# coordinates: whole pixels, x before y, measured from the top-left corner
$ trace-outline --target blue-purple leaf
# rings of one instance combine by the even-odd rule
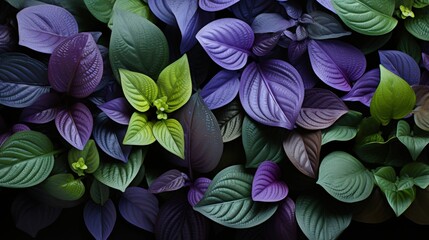
[[[42,95],[30,106],[23,108],[20,118],[23,121],[32,123],[36,123],[40,124],[47,123],[55,119],[58,109],[60,101],[59,95],[55,93],[47,93]]]
[[[423,52],[422,53],[422,57],[421,61],[424,68],[428,71],[429,71],[429,54],[427,54]]]
[[[151,184],[148,190],[152,193],[160,193],[170,191],[174,191],[179,189],[185,186],[189,180],[188,176],[185,174],[175,169],[173,169],[164,173],[154,180]]]
[[[410,85],[414,85],[419,83],[420,79],[420,68],[416,61],[409,55],[401,51],[395,50],[379,50],[380,64],[393,73],[399,76],[409,83]]]
[[[122,195],[119,202],[119,211],[124,218],[130,223],[140,228],[150,232],[154,232],[154,227],[159,210],[158,203],[158,199],[151,193],[147,190],[143,188],[139,187],[128,187]]]
[[[248,23],[249,24],[251,24],[256,16],[263,12],[268,12],[268,10],[274,5],[273,1],[259,0],[248,0],[244,1],[240,1],[237,3],[231,6],[229,9],[236,17]],[[277,7],[277,5],[274,6]]]
[[[240,1],[241,0],[199,0],[199,7],[204,10],[207,11],[213,12],[222,10],[227,8]]]
[[[124,97],[120,97],[106,102],[98,106],[110,119],[120,124],[124,125],[128,125],[129,122],[131,117],[132,111],[132,107]]]
[[[345,91],[349,91],[351,88],[350,83],[360,78],[364,73],[366,69],[366,59],[364,54],[358,49],[352,45],[338,40],[325,40],[321,41],[313,40],[308,43],[308,50],[312,67],[317,76],[326,84],[338,90]]]
[[[196,38],[214,62],[225,69],[232,70],[238,70],[245,66],[254,40],[254,35],[250,26],[246,23],[238,19],[232,18],[221,18],[223,19],[218,19],[211,22],[205,26],[196,34]]]
[[[111,233],[115,224],[117,216],[115,206],[111,198],[102,205],[98,205],[91,200],[86,203],[83,212],[84,221],[86,226],[88,230],[95,239],[100,240],[107,240]]]
[[[274,33],[283,31],[297,24],[297,21],[292,19],[289,20],[285,18],[281,15],[277,13],[261,13],[254,19],[251,25],[252,30],[257,34],[260,33]]]
[[[192,207],[196,205],[203,197],[211,182],[211,180],[207,178],[203,177],[199,177],[201,178],[197,178],[192,184],[191,182],[190,188],[188,192],[187,199],[188,197],[188,202]]]
[[[373,95],[380,81],[380,72],[378,68],[371,70],[367,72],[353,84],[352,89],[345,95],[341,98],[345,101],[358,101],[365,105],[369,107]]]
[[[219,108],[226,105],[232,101],[236,97],[238,93],[240,84],[239,79],[239,75],[240,75],[237,71],[221,70],[204,86],[200,93],[202,98],[209,109],[213,110],[214,109]]]
[[[330,0],[316,0],[318,3],[327,9],[334,13],[336,12],[335,9],[332,4]]]
[[[3,53],[11,51],[14,49],[16,42],[15,43],[15,38],[13,37],[13,33],[12,28],[6,25],[0,25],[0,54]]]
[[[288,129],[293,129],[301,107],[304,97],[304,87],[301,77],[295,68],[285,61],[275,59],[271,59],[260,63],[252,63],[247,66],[243,72],[241,77],[239,94],[241,103],[249,116],[256,121],[266,125],[280,127]]]
[[[169,0],[148,0],[148,4],[150,9],[154,14],[155,16],[165,23],[172,26],[176,25],[176,20],[174,15],[169,6]]]
[[[275,202],[280,201],[287,196],[289,191],[288,186],[284,182],[280,180],[281,170],[277,164],[271,161],[263,161],[258,167],[255,174],[254,178],[252,182],[252,200],[262,202]]]
[[[78,25],[73,15],[64,8],[58,6],[47,4],[33,6],[27,7],[21,10],[17,15],[19,38],[19,44],[43,53],[52,53],[55,47],[68,37],[78,33]]]
[[[254,44],[252,48],[252,52],[257,56],[264,56],[270,54],[272,51],[277,45],[281,37],[281,33],[276,33],[272,34],[260,34],[255,36],[255,39]]]
[[[286,197],[280,204],[277,210],[274,214],[266,223],[266,233],[267,239],[298,239],[298,231],[297,224],[295,216],[295,203],[290,197]]]

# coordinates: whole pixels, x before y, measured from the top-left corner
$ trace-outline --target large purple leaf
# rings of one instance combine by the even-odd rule
[[[207,11],[213,12],[222,10],[227,8],[240,1],[241,0],[199,0],[199,7],[204,10]]]
[[[130,223],[140,228],[153,233],[155,223],[159,210],[158,203],[158,199],[151,193],[147,190],[143,188],[139,187],[128,187],[122,195],[119,202],[119,211],[124,218]]]
[[[197,178],[193,183],[191,183],[189,191],[187,196],[188,202],[192,207],[196,205],[203,197],[211,182],[211,180],[207,178],[203,177],[199,177],[201,178]]]
[[[225,69],[232,70],[238,70],[245,66],[254,40],[254,35],[250,26],[246,23],[238,19],[232,18],[221,18],[223,19],[218,19],[211,22],[205,26],[196,34],[196,38],[214,62]]]
[[[252,23],[255,17],[261,13],[266,12],[271,12],[267,10],[269,10],[272,8],[279,7],[273,2],[275,1],[259,0],[248,0],[244,1],[240,1],[237,3],[231,6],[229,9],[236,17],[250,24]]]
[[[274,214],[266,223],[266,239],[298,239],[298,231],[297,224],[295,216],[295,204],[293,200],[289,197],[287,197],[281,202],[277,210]]]
[[[239,79],[240,74],[237,71],[221,70],[204,86],[200,93],[204,101],[208,108],[212,110],[226,105],[229,103],[237,96],[240,84]]]
[[[155,179],[151,184],[148,190],[152,193],[160,193],[170,191],[174,191],[186,186],[187,182],[189,179],[187,175],[175,169],[173,169],[164,173]]]
[[[15,43],[15,38],[13,37],[13,33],[12,28],[11,28],[7,25],[0,25],[0,54],[6,52],[11,51],[14,49],[16,42]]]
[[[52,53],[55,47],[68,37],[78,33],[78,25],[73,15],[64,8],[48,4],[42,4],[44,5],[39,5],[27,7],[21,10],[17,15],[19,38],[19,44],[43,53]]]
[[[63,109],[58,112],[55,118],[55,124],[58,130],[62,137],[74,147],[82,151],[90,137],[92,132],[93,126],[93,120],[91,111],[82,103],[76,103],[69,108]]]
[[[305,90],[305,96],[303,104],[300,112],[296,122],[300,126],[309,130],[313,130],[324,129],[330,126],[339,118],[343,115],[348,112],[348,108],[340,98],[328,89],[315,88]]]
[[[364,73],[366,69],[366,59],[364,53],[349,43],[337,40],[311,40],[308,45],[308,51],[313,69],[317,76],[326,84],[338,90],[345,91],[349,91],[351,88],[350,83],[360,78]]]
[[[49,82],[54,89],[59,92],[64,92],[76,98],[83,98],[89,96],[96,88],[100,82],[103,74],[103,60],[99,49],[92,36],[88,33],[80,33],[66,39],[55,48],[49,60],[48,70]]]
[[[293,129],[301,107],[304,97],[304,87],[301,77],[295,68],[285,61],[275,59],[271,59],[260,63],[252,63],[247,66],[243,72],[241,77],[239,94],[241,103],[249,116],[256,121],[266,125],[280,127],[288,129]]]
[[[289,20],[285,18],[281,15],[277,13],[261,13],[254,19],[251,25],[252,30],[257,34],[260,33],[272,33],[281,32],[297,24],[297,21],[293,19],[289,19]]]
[[[115,205],[111,199],[109,199],[102,205],[96,204],[91,200],[86,203],[83,212],[83,216],[85,224],[88,230],[95,239],[100,240],[107,240],[109,237],[114,227],[117,217]]]
[[[369,107],[373,95],[380,81],[380,72],[378,67],[367,72],[353,84],[352,89],[345,95],[341,98],[345,101],[358,101],[365,105]]]
[[[410,85],[414,85],[419,83],[420,79],[420,68],[417,62],[409,55],[401,51],[395,50],[379,50],[380,64],[393,73],[399,76],[409,83]]]
[[[271,161],[263,161],[258,167],[255,174],[252,184],[252,200],[262,202],[275,202],[280,201],[287,196],[289,191],[288,186],[284,182],[280,180],[281,174],[281,170],[277,164]]]
[[[132,112],[132,107],[124,97],[119,97],[106,102],[98,106],[109,118],[118,123],[124,125],[128,125]]]
[[[20,118],[21,121],[40,124],[47,123],[55,119],[58,109],[60,101],[60,97],[55,93],[47,93],[42,95],[30,106],[23,108]]]

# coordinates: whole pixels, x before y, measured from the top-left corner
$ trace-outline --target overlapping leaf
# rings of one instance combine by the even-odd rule
[[[41,183],[40,187],[50,194],[56,198],[67,201],[72,201],[80,199],[84,195],[85,191],[85,187],[83,182],[79,179],[75,179],[73,175],[69,173],[61,173],[49,177],[42,183]]]
[[[83,212],[83,218],[86,226],[88,230],[95,239],[106,240],[108,239],[113,229],[116,222],[116,217],[117,217],[115,205],[110,198],[105,204],[99,205],[89,200],[85,205]]]
[[[275,163],[271,161],[263,161],[258,167],[255,174],[254,178],[252,182],[252,200],[262,202],[275,202],[283,200],[287,196],[289,191],[288,186],[284,182],[280,180],[281,174],[281,170],[279,166]]]
[[[409,55],[401,51],[395,50],[379,50],[380,64],[382,65],[388,70],[404,79],[409,85],[415,85],[419,83],[420,79],[420,68],[417,62]]]
[[[189,180],[186,174],[183,173],[176,169],[172,169],[162,174],[157,178],[150,184],[149,191],[152,193],[160,193],[170,191],[174,191],[179,189],[185,186],[187,180],[188,181]]]
[[[345,95],[341,97],[344,101],[358,101],[365,105],[369,107],[372,99],[372,97],[380,81],[380,73],[379,69],[373,69],[367,72],[354,83],[350,91]]]
[[[234,100],[228,104],[224,107],[217,110],[213,112],[219,124],[222,136],[223,142],[228,142],[233,140],[241,136],[242,132],[242,126],[245,115],[244,111],[241,106],[240,102],[238,100]]]
[[[240,1],[238,0],[199,0],[198,2],[198,6],[202,9],[206,11],[219,11],[227,8]]]
[[[192,207],[196,205],[203,197],[208,188],[209,184],[210,186],[211,180],[209,179],[204,177],[200,177],[200,178],[195,179],[195,181],[191,183],[190,188],[188,192],[187,199],[188,197],[188,202]]]
[[[221,70],[214,76],[210,80],[203,88],[200,93],[204,101],[210,110],[219,108],[229,103],[237,96],[239,89],[240,84],[239,79],[239,74],[237,71]]]

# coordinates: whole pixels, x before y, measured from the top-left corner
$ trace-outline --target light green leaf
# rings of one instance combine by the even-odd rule
[[[115,163],[107,162],[102,162],[96,172],[93,173],[93,175],[97,180],[106,185],[112,188],[117,189],[124,192],[125,190],[138,173],[142,164],[143,164],[143,160],[146,154],[146,150],[139,148],[131,153],[127,162],[125,163],[119,161]]]
[[[192,83],[187,55],[185,54],[180,58],[172,63],[162,70],[157,81],[157,84],[159,88],[158,98],[167,96],[167,101],[168,109],[165,110],[165,112],[170,113],[178,109],[186,103],[189,99],[192,93]]]
[[[429,41],[429,7],[424,7],[426,8],[418,9],[414,9],[415,17],[413,18],[409,17],[405,20],[404,25],[407,31],[417,38],[425,41]]]
[[[319,177],[316,183],[321,186],[333,197],[341,201],[350,203],[360,201],[366,199],[371,193],[373,188],[374,182],[371,172],[365,168],[365,167],[361,162],[351,155],[345,152],[335,151],[328,154],[322,161],[319,168]]]
[[[148,120],[147,114],[136,112],[134,112],[131,117],[126,133],[124,137],[123,144],[130,145],[135,145],[142,146],[151,144],[156,141],[156,140],[153,134],[153,127],[154,123]]]
[[[184,146],[185,142],[184,137],[184,132],[182,127],[180,123],[175,119],[168,119],[164,120],[158,121],[153,125],[153,134],[158,142],[167,150],[172,153],[181,158],[184,159]]]
[[[409,124],[405,121],[404,120],[400,120],[397,124],[397,128],[396,135],[400,142],[404,144],[407,148],[412,156],[413,160],[416,160],[420,154],[427,145],[429,142],[429,136],[419,136],[415,133],[411,131]]]
[[[146,75],[141,73],[131,71],[124,69],[119,69],[121,84],[124,95],[130,104],[137,110],[141,112],[145,112],[149,110],[156,98],[158,94],[158,87],[153,79]]]
[[[384,66],[380,65],[380,82],[372,98],[370,105],[370,114],[384,126],[388,124],[391,119],[400,119],[405,117],[412,111],[416,103],[416,96],[410,85],[403,79],[385,68]]]
[[[414,184],[423,189],[426,189],[429,185],[429,167],[427,164],[420,162],[412,162],[407,164],[402,168],[400,172],[400,176],[407,176],[413,178],[414,182]]]
[[[323,145],[332,141],[347,141],[353,139],[357,134],[358,130],[358,126],[362,119],[362,113],[356,111],[350,110],[349,112],[339,118],[333,125],[326,129],[322,129],[322,145]]]
[[[23,131],[15,133],[4,142],[0,148],[0,187],[15,188],[24,188],[33,186],[38,184],[47,178],[53,169],[54,163],[54,154],[58,153],[54,150],[51,140],[45,135],[36,131],[30,131]]]
[[[383,192],[388,191],[392,191],[396,189],[395,183],[397,179],[396,173],[393,167],[389,166],[385,166],[379,168],[374,171],[374,176],[375,182],[380,188]]]
[[[330,0],[337,14],[347,26],[359,33],[367,35],[383,35],[393,30],[396,26],[398,22],[395,18],[392,17],[395,7],[395,0],[386,0],[382,1],[376,0]]]
[[[94,179],[91,184],[90,189],[90,195],[92,200],[96,203],[100,205],[104,205],[104,204],[109,198],[110,191],[109,187],[95,179]]]
[[[104,23],[107,23],[110,19],[112,14],[112,10],[115,3],[115,0],[84,0],[84,2],[87,8],[94,17],[100,21]]]
[[[80,179],[75,179],[73,175],[69,173],[63,173],[57,174],[49,177],[43,182],[42,182],[40,187],[55,198],[67,201],[72,201],[80,199],[84,195],[85,191],[85,187],[83,183]]]
[[[213,221],[227,227],[236,228],[249,228],[263,223],[273,215],[277,209],[278,203],[253,202],[251,195],[251,191],[253,178],[252,174],[246,172],[244,166],[240,165],[232,165],[220,171],[213,179],[201,200],[194,206],[194,210],[199,212]]]
[[[121,10],[133,13],[145,18],[153,22],[155,21],[155,18],[150,10],[148,5],[139,0],[116,0],[114,3],[113,8],[113,12],[119,10]],[[108,22],[108,27],[112,29],[113,25],[113,20],[115,15],[113,14],[109,21]]]
[[[85,145],[83,150],[79,150],[75,148],[71,148],[68,153],[68,161],[70,169],[76,173],[80,176],[82,176],[86,173],[92,173],[98,168],[100,160],[99,159],[99,155],[97,147],[93,139],[89,139]]]

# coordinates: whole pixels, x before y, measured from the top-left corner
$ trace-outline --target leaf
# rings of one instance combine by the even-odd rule
[[[316,183],[321,186],[332,196],[340,201],[349,203],[361,201],[367,198],[371,194],[374,184],[372,173],[368,170],[365,167],[360,161],[348,153],[340,151],[334,151],[325,156],[320,165],[319,170],[319,177]]]
[[[231,102],[238,94],[240,84],[239,79],[239,74],[237,71],[221,70],[216,75],[212,77],[209,81],[202,89],[200,93],[205,103],[211,110],[219,108],[224,106]]]
[[[249,0],[247,1],[240,1],[230,7],[229,9],[235,16],[236,17],[250,24],[252,23],[256,16],[264,12],[268,12],[271,6],[272,8],[272,2],[263,0]]]
[[[312,178],[316,178],[319,168],[320,153],[321,149],[322,137],[320,130],[314,131],[295,131],[288,132],[283,142],[283,148],[288,158],[297,169],[302,173]]]
[[[110,188],[106,185],[102,183],[95,179],[95,180],[92,181],[90,188],[90,196],[91,200],[95,203],[100,205],[104,205],[109,199],[110,192]]]
[[[118,11],[124,11],[132,13],[140,16],[147,19],[152,22],[156,22],[155,21],[154,17],[149,7],[146,3],[139,0],[116,0],[114,3],[112,16],[108,22],[108,26],[111,30],[113,27],[113,23],[115,15],[114,13]]]
[[[83,0],[84,3],[87,8],[94,17],[98,20],[104,23],[107,23],[111,17],[112,13],[112,9],[114,4],[116,0],[110,0],[106,1],[102,0]]]
[[[68,37],[78,33],[78,25],[74,17],[70,12],[63,8],[58,6],[47,4],[25,7],[16,15],[18,23],[19,44],[39,52],[50,54],[56,47],[58,45]]]
[[[131,117],[127,130],[123,140],[123,144],[130,145],[135,145],[142,146],[151,144],[156,141],[153,131],[154,123],[148,120],[147,115],[139,112],[134,112]]]
[[[419,83],[420,79],[420,68],[416,61],[409,55],[401,51],[395,50],[379,50],[380,62],[385,68],[396,75],[400,76],[403,79],[410,85],[415,85]]]
[[[234,100],[225,106],[214,111],[213,112],[219,124],[223,142],[229,142],[234,140],[241,136],[242,132],[242,126],[245,114],[239,101]]]
[[[316,10],[309,13],[313,21],[309,24],[305,24],[305,29],[307,30],[309,38],[318,40],[329,39],[339,38],[344,36],[351,35],[351,32],[345,30],[340,22],[332,15],[325,12]]]
[[[196,35],[198,41],[213,61],[220,66],[228,70],[237,70],[243,68],[247,62],[254,39],[253,31],[249,25],[243,21],[233,18],[221,18],[213,21],[201,28]]]
[[[162,21],[163,22],[171,26],[177,25],[176,24],[176,20],[174,15],[169,6],[169,1],[167,0],[160,0],[162,1],[156,0],[147,0],[150,9],[156,17]]]
[[[429,116],[429,90],[428,90],[421,94],[424,96],[420,96],[420,93],[415,91],[416,95],[416,106],[412,113],[413,113],[414,117],[414,121],[417,126],[423,130],[428,131],[429,131],[429,120],[428,122]]]
[[[238,0],[199,0],[198,3],[199,3],[199,7],[204,10],[207,11],[213,12],[222,10],[227,8],[233,5],[238,2],[240,1]]]
[[[403,118],[409,114],[415,106],[416,100],[416,96],[409,84],[400,77],[396,75],[388,70],[382,65],[380,65],[380,82],[374,94],[370,105],[370,109],[371,115],[378,120],[381,124],[385,126],[389,123],[391,119],[399,119]]]
[[[20,120],[26,122],[44,124],[42,123],[47,123],[55,119],[58,112],[58,106],[61,100],[58,94],[49,92],[44,94],[37,98],[37,99],[34,103],[27,107],[23,108],[20,116]]]
[[[64,92],[71,96],[78,98],[85,98],[94,92],[101,80],[103,72],[103,60],[100,52],[92,36],[88,33],[79,33],[63,40],[53,51],[49,59],[48,72],[49,81],[53,89],[59,92]]]
[[[86,227],[91,234],[95,239],[107,240],[112,232],[117,218],[116,209],[113,201],[109,199],[104,205],[99,205],[89,200],[85,205],[83,211],[83,217]]]
[[[372,69],[367,72],[360,78],[354,83],[351,89],[347,94],[340,98],[343,100],[346,101],[359,101],[366,106],[369,107],[374,93],[380,81],[380,73],[379,69]]]
[[[345,114],[336,121],[333,125],[326,129],[322,130],[322,145],[326,144],[332,141],[348,141],[354,139],[356,136],[358,131],[358,127],[363,118],[362,113],[352,110],[351,110]]]
[[[162,174],[158,177],[150,184],[149,189],[150,192],[155,194],[170,191],[174,191],[179,189],[185,186],[187,181],[189,181],[189,179],[187,175],[175,169],[172,169]]]
[[[252,52],[257,56],[265,56],[273,53],[273,51],[277,45],[278,45],[281,37],[281,31],[280,33],[268,34],[264,34],[256,35],[255,38],[254,44],[252,48]]]
[[[100,163],[100,159],[97,147],[94,140],[93,139],[89,139],[87,143],[82,150],[79,150],[75,148],[71,148],[68,152],[68,162],[71,170],[78,174],[80,176],[86,175],[84,174],[86,173],[90,174],[94,172],[98,167]],[[83,162],[84,162],[85,168],[81,168],[74,166],[80,161],[78,160],[82,158]]]
[[[2,144],[0,148],[0,186],[8,188],[27,188],[39,184],[48,177],[54,166],[54,156],[55,152],[51,140],[45,135],[35,131],[32,130],[28,131],[23,131],[15,133]]]
[[[416,196],[416,197],[412,203],[407,209],[404,213],[405,217],[412,221],[412,222],[423,225],[427,225],[428,221],[428,213],[427,208],[428,210],[427,201],[429,196],[428,192],[429,193],[428,189],[423,190],[417,189]]]
[[[277,209],[278,204],[270,203],[262,203],[252,201],[251,192],[253,176],[245,171],[244,167],[240,165],[232,165],[218,172],[209,186],[202,200],[195,205],[194,209],[215,222],[227,227],[234,228],[249,228],[260,224],[272,216]]]
[[[198,177],[193,183],[192,182],[188,191],[187,197],[188,199],[188,203],[193,207],[202,199],[209,186],[211,182],[211,180],[207,178],[203,177]]]
[[[92,174],[97,180],[110,187],[124,192],[139,171],[144,159],[146,154],[146,150],[138,149],[131,153],[127,163],[118,162],[120,163],[101,162],[99,168]]]
[[[289,20],[280,15],[282,14],[265,12],[258,15],[255,18],[252,22],[251,27],[255,34],[266,33],[274,33],[285,30],[296,25],[297,24],[296,20]]]
[[[165,120],[157,121],[153,126],[153,136],[156,138],[157,142],[161,144],[165,149],[179,157],[183,159],[186,157],[184,153],[185,149],[185,145],[184,132],[180,122],[175,119],[170,118]]]
[[[56,198],[67,201],[72,201],[80,199],[84,195],[85,191],[85,187],[83,183],[80,179],[75,179],[73,175],[69,173],[61,173],[59,174],[53,175],[49,177],[41,183],[41,188]]]
[[[127,102],[126,98],[122,97],[118,97],[118,98],[113,99],[106,102],[98,106],[109,118],[117,123],[124,125],[128,125],[131,117],[132,111],[130,104]]]
[[[407,18],[404,22],[405,29],[415,37],[421,40],[425,41],[429,41],[429,26],[428,28],[429,21],[428,12],[429,14],[429,10],[427,7],[420,9],[414,9],[415,14],[415,18]]]
[[[297,239],[298,235],[297,224],[295,214],[295,203],[290,197],[286,197],[285,199],[281,201],[279,206],[277,210],[272,217],[262,224],[266,225],[265,230],[265,234],[267,237],[267,239]]]
[[[413,180],[414,184],[422,189],[426,189],[429,185],[429,167],[427,164],[420,162],[410,162],[412,163],[408,163],[401,168],[400,172],[400,176],[408,176],[412,178],[413,178]]]
[[[279,166],[275,163],[271,161],[263,161],[258,167],[254,176],[252,183],[252,200],[259,202],[275,202],[280,201],[287,197],[289,191],[288,187],[284,182],[280,180],[281,174],[281,170]]]
[[[397,124],[397,126],[396,135],[399,140],[403,144],[406,146],[410,153],[414,161],[418,158],[420,154],[423,150],[429,143],[429,136],[419,136],[417,132],[412,132],[408,123],[404,120],[399,120]]]
[[[273,59],[258,63],[250,63],[244,70],[241,76],[239,94],[241,103],[247,114],[253,119],[261,124],[289,129],[293,129],[301,107],[304,97],[304,88],[301,77],[294,67],[288,63],[281,60]]]
[[[332,0],[331,2],[337,14],[346,25],[355,31],[362,34],[373,36],[382,35],[392,31],[396,26],[399,21],[392,17],[395,9],[395,0],[387,0],[383,2],[380,2],[376,0]]]

